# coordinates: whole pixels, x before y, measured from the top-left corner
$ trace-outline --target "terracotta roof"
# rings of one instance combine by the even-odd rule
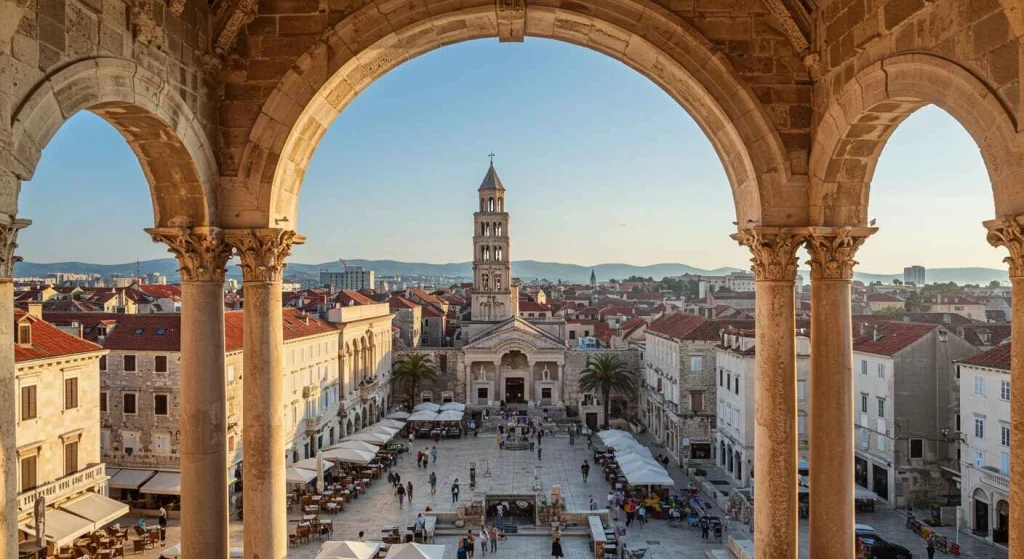
[[[103,347],[66,332],[46,322],[17,309],[14,313],[15,331],[17,335],[17,324],[30,324],[31,330],[31,344],[25,345],[14,343],[15,362],[22,362],[59,357],[63,356],[101,351]]]
[[[976,305],[981,305],[982,303],[970,298],[961,295],[951,294],[938,294],[923,300],[922,303],[927,304],[937,304]]]
[[[713,292],[713,298],[717,300],[750,300],[756,298],[756,291],[745,291],[743,292]]]
[[[101,344],[104,348],[112,350],[161,351],[180,351],[180,313],[128,314],[93,312],[89,313],[51,312],[44,312],[44,318],[54,324],[65,325],[73,321],[79,321],[84,328],[83,337]],[[107,334],[103,341],[99,342],[97,326],[106,326]]]
[[[883,293],[871,293],[867,298],[867,302],[883,302],[902,303],[906,302],[904,300],[889,294]]]
[[[519,308],[520,312],[551,312],[552,310],[548,305],[544,304],[537,303],[533,301],[525,300],[521,300],[519,303]]]
[[[137,289],[150,296],[160,298],[172,298],[176,297],[180,298],[182,294],[180,286],[174,285],[137,285]]]
[[[964,364],[1010,371],[1011,369],[1011,343],[1005,343],[987,351],[972,356],[960,362]]]
[[[334,298],[334,301],[338,302],[344,305],[369,305],[374,304],[377,302],[355,290],[340,290]]]
[[[304,314],[298,309],[285,308],[283,312],[283,340],[286,341],[337,331],[337,328],[330,323],[315,316]],[[238,311],[225,312],[225,351],[237,351],[243,349],[244,331],[244,311]]]
[[[633,307],[617,305],[614,305],[602,308],[598,311],[598,315],[603,318],[609,316],[614,316],[618,315],[627,316],[635,316],[635,310]]]
[[[859,336],[860,332],[857,324],[853,325],[855,335],[853,342],[853,350],[870,354],[892,356],[908,347],[939,327],[938,325],[930,324],[895,322],[882,322],[869,326],[865,336]],[[875,339],[876,328],[879,336]]]
[[[421,315],[424,318],[437,318],[443,316],[441,312],[437,309],[431,305],[424,305],[420,307],[422,308]]]
[[[412,309],[420,306],[404,297],[395,295],[391,297],[389,301],[389,305],[391,309]]]
[[[653,322],[648,327],[648,331],[662,334],[680,340],[717,340],[719,336],[719,326],[714,321],[701,317],[684,313],[672,313],[661,317]]]
[[[878,322],[900,321],[909,322],[926,323],[940,325],[962,325],[975,324],[976,321],[958,314],[950,312],[898,312],[882,315],[863,315],[861,314],[853,315],[853,324],[865,322],[873,323]]]
[[[426,303],[432,304],[440,307],[443,305],[443,301],[437,297],[421,289],[412,289],[410,292],[410,297],[414,296]]]

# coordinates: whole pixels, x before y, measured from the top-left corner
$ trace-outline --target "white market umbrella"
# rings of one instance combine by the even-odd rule
[[[456,402],[448,402],[441,405],[440,410],[441,412],[450,410],[459,411],[465,411],[466,405],[462,403]]]
[[[401,430],[405,426],[405,422],[393,419],[387,419],[387,418],[380,421],[379,424],[389,427]]]
[[[318,458],[308,458],[294,463],[293,462],[292,467],[309,470],[316,472],[318,467]],[[333,466],[333,463],[324,464],[324,468],[328,469]]]
[[[462,421],[464,414],[462,411],[448,410],[447,411],[443,411],[437,415],[435,421]]]
[[[427,410],[421,410],[412,414],[408,419],[409,422],[424,421],[435,421],[438,414],[436,412]]]
[[[642,467],[637,469],[623,472],[629,484],[634,486],[645,485],[668,486],[674,486],[675,482],[663,469],[647,468]]]
[[[348,448],[338,448],[324,451],[321,456],[336,462],[341,462],[361,464],[367,464],[373,460],[376,452],[369,452]]]
[[[343,438],[343,441],[360,441],[380,446],[386,444],[392,437],[378,433],[361,431]]]
[[[361,430],[361,432],[368,432],[379,433],[387,435],[390,437],[393,437],[401,430],[396,428],[390,427],[377,423]]]
[[[411,414],[409,412],[401,411],[395,411],[387,416],[388,419],[403,420],[408,418]]]
[[[316,478],[316,471],[294,467],[289,467],[286,471],[286,482],[296,484],[306,484]]]
[[[413,408],[413,412],[421,411],[425,410],[435,412],[439,410],[441,406],[438,404],[430,402],[422,402]]]
[[[329,446],[324,450],[345,449],[352,449],[375,454],[380,450],[378,446],[363,441],[353,440],[345,440],[334,445]]]
[[[367,542],[345,541],[328,541],[323,543],[318,554],[314,559],[371,559],[376,557],[381,546],[379,543]]]
[[[615,446],[616,443],[620,443],[623,441],[627,441],[633,443],[637,443],[636,439],[629,433],[621,430],[605,430],[596,434],[605,444]]]
[[[406,544],[395,544],[390,546],[386,559],[444,559],[445,545],[436,545],[412,543]]]

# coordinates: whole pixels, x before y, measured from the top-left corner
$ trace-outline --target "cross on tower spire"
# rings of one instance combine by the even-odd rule
[[[490,158],[490,162],[492,166],[493,164],[493,160],[495,156],[495,155],[492,150],[492,152],[489,153],[488,156]]]

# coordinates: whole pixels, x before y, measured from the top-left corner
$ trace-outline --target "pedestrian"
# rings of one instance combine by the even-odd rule
[[[456,478],[451,486],[452,502],[455,503],[459,501],[459,492],[460,492],[458,479]]]
[[[588,450],[591,450],[593,447],[592,435],[588,435]]]
[[[365,536],[365,532],[363,531],[359,531],[357,541],[362,542],[364,541]]]
[[[707,541],[709,530],[709,521],[706,516],[700,518],[699,523],[700,528],[701,532],[701,538]]]
[[[537,456],[539,461],[542,460],[542,448],[538,446],[537,449]]]
[[[428,467],[429,459],[429,454],[425,453],[423,455],[423,467],[426,468]]]
[[[394,475],[394,487],[401,485],[401,478],[400,474],[396,472]]]
[[[926,544],[926,550],[928,559],[933,559],[935,551],[934,535],[927,537]]]
[[[490,527],[489,534],[490,550],[493,554],[497,552],[497,544],[499,537],[499,531],[497,526],[493,525]]]
[[[159,511],[158,522],[161,543],[164,543],[166,538],[167,516],[167,512],[164,507],[160,507]]]
[[[639,524],[641,528],[645,525],[647,512],[645,505],[642,502],[637,509],[637,513]]]
[[[615,496],[613,492],[609,491],[607,499],[607,506],[609,510],[614,510],[615,508]]]
[[[502,525],[503,515],[504,511],[504,507],[502,503],[499,503],[496,507],[497,524],[498,526]]]
[[[420,468],[422,465],[423,453],[421,452],[417,452],[417,468]]]
[[[580,469],[584,483],[586,483],[588,480],[590,469],[591,468],[588,461],[586,459]]]
[[[485,524],[481,529],[478,536],[480,541],[481,549],[482,554],[486,554],[488,549],[489,541],[488,543],[489,538],[487,526]]]
[[[404,487],[400,483],[397,487],[396,493],[399,501],[400,508],[402,508],[406,491]]]
[[[594,500],[592,496],[589,496],[589,508],[591,511],[596,510],[596,505]]]
[[[471,530],[467,530],[467,533],[465,539],[466,543],[465,545],[468,555],[468,559],[472,559],[474,555],[475,547],[475,538]]]
[[[560,558],[564,557],[563,552],[560,541],[560,536],[556,535],[552,538],[551,554],[553,558]]]
[[[435,472],[431,472],[429,478],[429,482],[431,487],[430,491],[432,495],[436,494],[436,490],[437,478]]]
[[[406,492],[408,497],[409,502],[411,503],[413,498],[413,485],[411,481],[410,480],[407,484],[407,488]]]
[[[414,433],[410,430],[409,436],[408,438],[410,445],[410,453],[411,451],[411,445],[414,441]]]
[[[631,526],[634,518],[635,512],[635,504],[631,501],[627,501],[623,508],[626,513],[626,525],[627,527]]]
[[[437,451],[436,446],[433,446],[430,452],[431,456],[431,460],[436,464],[437,460]]]
[[[457,556],[456,554],[457,559],[468,559],[468,555],[463,545],[460,544],[457,550]]]

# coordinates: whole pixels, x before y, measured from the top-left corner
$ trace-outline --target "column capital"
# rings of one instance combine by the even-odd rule
[[[14,255],[15,251],[18,246],[16,242],[19,231],[32,223],[30,219],[17,218],[11,215],[4,214],[0,214],[0,281],[10,280],[13,276],[15,263],[22,260],[21,256]]]
[[[236,229],[226,230],[226,240],[236,251],[241,261],[244,281],[280,281],[286,265],[284,261],[289,255],[293,244],[302,244],[306,239],[294,231],[276,228],[255,228],[251,229]]]
[[[982,222],[988,231],[987,241],[995,247],[1005,247],[1011,254],[1002,260],[1009,266],[1009,275],[1010,279],[1024,278],[1024,224],[1024,215],[1015,217],[1005,217]]]
[[[217,228],[207,227],[167,227],[144,229],[152,238],[154,242],[167,244],[169,252],[175,255],[179,264],[179,273],[183,282],[224,282],[227,262],[230,258],[232,249],[225,241],[223,231]]]
[[[750,227],[730,236],[740,244],[747,247],[753,255],[751,262],[756,281],[795,281],[798,262],[796,251],[806,239],[806,232],[804,228],[798,229],[765,227]]]
[[[811,267],[811,280],[852,280],[854,267],[858,262],[854,260],[855,253],[869,236],[876,232],[877,228],[847,226],[838,228],[834,227],[808,227],[805,244],[811,258],[805,262]]]

